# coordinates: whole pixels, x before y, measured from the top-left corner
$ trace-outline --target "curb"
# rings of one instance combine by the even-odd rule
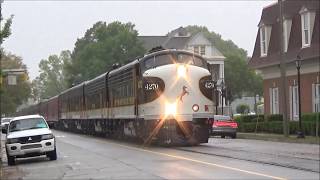
[[[6,161],[5,153],[6,155],[4,144],[5,143],[4,134],[3,135],[0,131],[0,177],[1,177],[0,179],[7,179],[3,176],[5,176],[4,167],[4,163],[6,162],[5,159]]]

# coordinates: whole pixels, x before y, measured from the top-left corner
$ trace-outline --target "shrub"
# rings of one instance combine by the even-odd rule
[[[242,116],[235,116],[234,119],[235,121],[240,122],[242,118]]]
[[[258,122],[256,121],[260,122],[264,122],[265,121],[264,116],[265,115],[255,115],[255,116],[252,120],[252,122]]]
[[[242,132],[255,132],[256,124],[257,123],[243,123],[242,126]]]
[[[266,121],[283,121],[283,119],[282,114],[270,114],[272,115],[267,115],[266,117]]]
[[[236,112],[239,113],[244,114],[249,112],[250,110],[249,105],[245,104],[239,104],[236,108]]]
[[[310,135],[315,136],[316,134],[316,123],[314,122],[303,122],[302,125],[303,131],[305,134],[306,135]],[[318,129],[320,129],[320,125],[318,123]],[[320,134],[318,131],[318,135]]]
[[[312,121],[316,122],[317,118],[319,122],[320,120],[320,113],[305,113],[307,114],[302,114],[302,121],[304,122],[309,121],[307,122]]]
[[[270,121],[266,122],[260,122],[256,123],[254,122],[240,123],[238,126],[238,131],[241,132],[255,132],[255,129],[257,133],[258,132],[263,133],[267,133],[282,134],[283,132],[283,122],[275,121]],[[305,134],[306,135],[310,135],[315,136],[315,131],[316,123],[314,122],[302,122],[302,125],[303,131]],[[292,134],[297,134],[297,133],[299,130],[299,122],[297,121],[290,121],[289,125],[290,129],[289,133]],[[320,124],[318,128],[320,129]],[[317,135],[320,135],[320,132],[318,132],[319,134]],[[257,131],[256,128],[256,126],[257,127]]]
[[[264,121],[264,116],[262,115],[243,115],[245,116],[241,116],[241,121],[244,122],[257,122],[257,120],[260,122]]]
[[[291,121],[289,124],[290,128],[289,133],[292,134],[296,134],[299,130],[299,122],[297,121]]]
[[[283,129],[282,131],[282,122],[279,122],[275,121],[273,122],[263,122],[258,124],[257,128],[257,132],[271,133],[275,133],[278,134],[282,133]]]

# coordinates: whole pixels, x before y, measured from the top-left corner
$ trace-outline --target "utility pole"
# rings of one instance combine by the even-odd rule
[[[301,112],[302,114],[301,109],[301,87],[300,78],[301,60],[301,59],[299,55],[297,57],[296,64],[298,80],[298,97],[299,101],[298,105],[299,119],[299,129],[297,138],[305,138],[304,133],[302,129],[302,125]]]
[[[0,78],[2,82],[2,49],[0,48],[0,76],[1,76]],[[2,6],[3,0],[0,0],[0,26],[2,23]],[[1,81],[0,83],[0,103],[2,100],[1,96],[2,97],[1,93],[2,89],[2,83]],[[0,104],[0,122],[1,124],[2,115],[2,111],[1,102]],[[0,135],[0,151],[2,151],[2,135]],[[2,157],[0,157],[0,169],[3,167],[1,167],[2,165]],[[2,46],[2,40],[0,40],[0,47]],[[3,172],[0,172],[1,176],[2,175],[1,173]]]
[[[319,135],[319,123],[320,119],[318,118],[320,118],[320,107],[318,107],[320,106],[316,107],[315,112],[318,113],[319,113],[319,114],[316,115],[316,131],[315,129],[316,133],[316,137],[320,136]],[[317,82],[319,85],[320,81],[320,58],[318,61],[318,69]],[[315,100],[319,102],[320,101],[320,97],[317,97],[319,98]]]
[[[280,32],[279,30],[280,36],[280,70],[281,76],[280,91],[281,103],[280,103],[282,111],[283,119],[283,132],[285,137],[288,137],[289,133],[289,125],[287,115],[287,111],[288,111],[287,107],[288,102],[287,101],[287,87],[286,68],[286,63],[283,55],[284,53],[284,46],[283,27],[283,7],[282,0],[278,0],[279,12],[279,26]]]

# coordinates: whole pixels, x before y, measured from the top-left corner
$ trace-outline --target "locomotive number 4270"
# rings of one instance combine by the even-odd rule
[[[146,83],[144,88],[146,89],[144,90],[157,90],[159,87],[160,86],[156,83]]]

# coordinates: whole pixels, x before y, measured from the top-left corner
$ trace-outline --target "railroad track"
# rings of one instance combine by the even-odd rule
[[[314,169],[302,167],[297,166],[289,164],[274,162],[267,161],[263,160],[255,159],[251,159],[244,157],[240,157],[236,155],[231,155],[219,153],[211,152],[204,152],[194,149],[189,149],[182,147],[177,147],[173,148],[173,149],[181,151],[195,153],[212,156],[227,158],[232,159],[245,161],[257,163],[261,164],[277,166],[282,167],[299,170],[310,172],[312,172],[319,173],[320,171],[319,169]],[[291,158],[302,159],[310,161],[313,161],[316,162],[314,163],[319,165],[319,160],[313,160],[315,159],[296,157],[286,156],[280,155],[268,154],[269,155],[274,155],[272,156]],[[241,150],[226,149],[229,151],[236,151],[244,153],[256,153],[258,152],[253,152]],[[216,148],[224,149],[225,148],[216,147],[212,147],[213,149]],[[267,153],[258,153],[258,154],[262,154],[266,155]]]

